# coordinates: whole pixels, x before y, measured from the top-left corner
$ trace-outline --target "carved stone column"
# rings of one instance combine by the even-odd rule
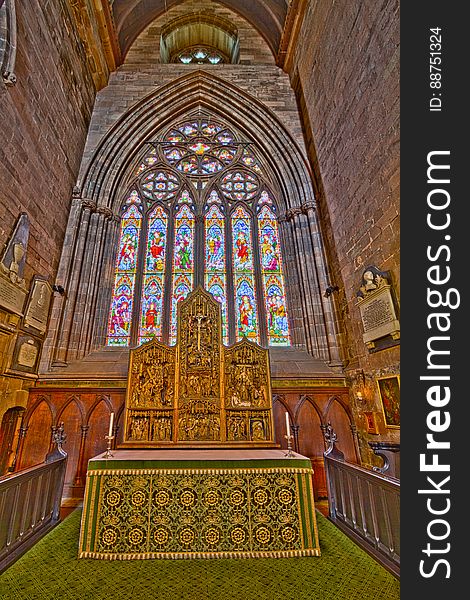
[[[112,274],[108,278],[104,272],[109,266],[110,246],[115,250],[115,240],[117,233],[119,219],[108,207],[98,207],[93,203],[80,197],[75,191],[58,273],[57,281],[65,290],[64,296],[55,297],[49,334],[43,354],[42,369],[47,370],[49,363],[53,366],[65,366],[71,360],[82,357],[91,349],[94,334],[97,328],[95,320],[102,300],[103,284],[112,285]],[[110,296],[105,294],[107,303]],[[105,327],[101,318],[101,326]]]
[[[308,202],[302,205],[302,209],[307,218],[312,244],[318,283],[320,291],[320,299],[324,320],[328,344],[331,366],[341,366],[342,364],[337,336],[338,334],[335,317],[334,296],[330,294],[329,298],[324,298],[324,292],[330,284],[327,276],[326,261],[323,249],[323,244],[319,230],[314,202]]]
[[[300,288],[300,284],[298,266],[291,225],[288,220],[286,214],[278,218],[279,229],[283,252],[284,276],[284,283],[286,288],[287,304],[289,319],[289,323],[291,327],[291,342],[293,346],[302,347],[306,346],[306,334],[304,326],[302,296]]]
[[[93,319],[90,318],[88,323],[89,331],[87,336],[88,344],[86,348],[86,352],[105,344],[110,306],[110,302],[114,281],[115,259],[120,228],[120,219],[117,215],[113,215],[105,221],[103,232],[103,240],[101,244],[102,257],[96,271],[96,275],[93,296],[94,300]]]
[[[79,358],[87,353],[91,348],[93,333],[95,329],[95,317],[97,306],[97,298],[103,288],[103,256],[106,250],[107,236],[107,222],[112,221],[115,217],[111,210],[105,207],[97,207],[91,216],[85,251],[86,260],[84,262],[80,276],[80,284],[76,298],[74,321],[70,337],[67,356],[68,360]]]
[[[292,225],[300,281],[300,285],[304,315],[304,324],[306,331],[307,348],[313,354],[328,361],[330,357],[326,335],[324,317],[320,297],[321,292],[318,281],[316,270],[315,260],[307,219],[300,206],[289,210],[286,215]]]
[[[58,319],[56,337],[52,366],[67,366],[67,355],[80,282],[82,268],[85,254],[91,215],[96,208],[94,204],[86,200],[75,198],[73,213],[67,228],[74,242],[71,248],[67,243],[67,238],[64,243],[64,252],[62,256],[59,272],[62,276],[60,283],[65,288],[65,294],[61,299],[62,312]]]

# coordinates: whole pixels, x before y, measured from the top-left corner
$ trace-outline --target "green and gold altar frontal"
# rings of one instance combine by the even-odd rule
[[[122,448],[141,448],[177,446],[273,447],[274,443],[269,357],[268,350],[251,341],[245,339],[229,347],[222,344],[222,324],[220,304],[200,286],[178,304],[177,323],[177,341],[175,346],[168,346],[154,339],[130,351],[128,382],[125,406],[125,427]]]
[[[116,451],[111,459],[104,460],[97,457],[89,462],[80,538],[79,557],[118,560],[140,559],[235,558],[320,556],[312,486],[312,468],[309,459],[297,454],[287,459],[283,450],[206,450]]]

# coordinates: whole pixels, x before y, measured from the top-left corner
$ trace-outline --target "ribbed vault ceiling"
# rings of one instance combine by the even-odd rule
[[[185,2],[187,0],[114,0],[112,7],[115,22],[121,51],[124,56],[138,35],[156,18],[162,15],[169,9]],[[253,25],[266,40],[272,50],[276,54],[279,48],[279,44],[287,13],[288,0],[219,0],[220,4],[238,13]],[[197,1],[190,8],[197,8]]]

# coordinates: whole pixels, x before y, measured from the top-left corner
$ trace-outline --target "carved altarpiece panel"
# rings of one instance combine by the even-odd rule
[[[268,351],[246,339],[230,347],[224,347],[222,340],[222,325],[220,304],[202,288],[198,288],[178,306],[176,346],[172,347],[153,340],[131,351],[125,412],[125,432],[122,447],[159,447],[178,444],[185,446],[210,446],[222,444],[229,447],[274,447],[274,439],[269,360]]]

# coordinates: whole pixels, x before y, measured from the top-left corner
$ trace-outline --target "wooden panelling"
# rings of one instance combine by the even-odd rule
[[[51,427],[53,423],[53,417],[50,407],[45,399],[40,401],[23,425],[23,432],[26,431],[23,445],[21,466],[17,467],[22,469],[42,463],[46,454],[49,450],[51,439]],[[33,400],[37,401],[38,397]]]
[[[69,456],[64,494],[65,498],[79,498],[83,495],[88,459],[105,451],[110,412],[115,412],[114,448],[122,441],[125,389],[98,389],[82,388],[78,390],[48,389],[46,395],[38,390],[32,390],[24,424],[26,435],[18,469],[41,461],[50,444],[51,426],[57,426],[62,420],[67,438],[64,447]],[[275,430],[275,442],[282,448],[287,448],[285,412],[289,412],[294,440],[294,450],[310,458],[314,469],[314,486],[316,499],[326,497],[326,487],[323,460],[323,453],[326,448],[323,436],[323,429],[329,421],[338,433],[338,445],[350,462],[357,462],[357,446],[352,427],[352,418],[348,403],[348,388],[287,389],[278,394],[273,381],[273,411]]]

